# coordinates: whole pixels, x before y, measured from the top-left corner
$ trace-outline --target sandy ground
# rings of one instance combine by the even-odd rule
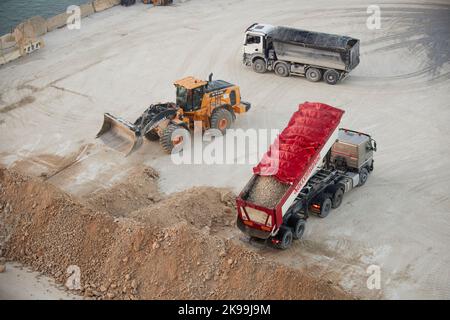
[[[146,163],[161,172],[161,190],[168,193],[199,185],[229,187],[238,192],[250,178],[252,165],[207,166],[203,165],[182,166],[173,164],[157,143],[147,143],[137,152],[126,158],[93,138],[100,127],[104,111],[133,120],[151,103],[174,100],[173,80],[189,75],[206,78],[211,71],[219,78],[239,84],[244,99],[253,103],[251,111],[237,120],[235,126],[243,128],[283,128],[298,104],[304,101],[320,101],[346,110],[342,126],[369,132],[377,140],[379,149],[375,157],[375,171],[363,189],[354,191],[345,198],[343,205],[324,220],[313,218],[309,220],[305,240],[284,253],[251,245],[237,232],[229,236],[270,258],[294,267],[318,264],[322,273],[338,274],[343,287],[364,297],[409,298],[450,298],[450,217],[450,199],[447,189],[450,178],[450,147],[448,143],[450,112],[448,105],[450,82],[449,43],[450,7],[437,1],[402,1],[381,3],[382,26],[380,30],[369,30],[366,25],[368,1],[307,1],[289,0],[278,3],[271,1],[220,1],[192,0],[169,7],[147,8],[140,4],[129,8],[116,7],[83,20],[81,30],[58,30],[45,36],[46,48],[30,56],[0,68],[0,161],[3,165],[36,175],[45,174],[50,182],[79,197],[115,184],[134,166]],[[302,78],[280,78],[271,73],[259,75],[241,64],[243,30],[255,21],[351,35],[361,39],[361,64],[343,83],[336,86],[309,82]],[[366,289],[367,269],[372,263],[381,267],[381,290]]]
[[[6,266],[6,271],[0,274],[0,299],[29,300],[33,300],[37,299],[42,300],[57,300],[80,299],[80,297],[69,293],[58,285],[50,278],[42,275],[18,264],[14,264],[8,263]]]

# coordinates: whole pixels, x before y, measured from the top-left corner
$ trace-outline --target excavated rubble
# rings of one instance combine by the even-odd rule
[[[235,215],[234,196],[229,190],[201,187],[166,196],[159,193],[157,186],[158,174],[151,168],[139,170],[126,181],[115,186],[95,193],[84,199],[77,199],[42,179],[29,177],[0,167],[0,254],[11,260],[20,262],[56,279],[60,283],[65,283],[71,275],[67,273],[69,266],[77,266],[80,271],[81,286],[75,290],[78,294],[97,299],[320,299],[340,299],[353,298],[337,287],[313,275],[269,261],[235,241],[222,237],[216,232],[222,228],[234,228]]]

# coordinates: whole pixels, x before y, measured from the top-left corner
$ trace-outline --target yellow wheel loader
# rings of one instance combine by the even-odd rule
[[[105,112],[103,126],[96,137],[102,136],[106,133],[112,133],[113,137],[117,137],[128,146],[125,151],[128,155],[141,145],[143,136],[150,140],[159,140],[162,147],[167,153],[171,153],[174,147],[182,142],[186,132],[193,129],[195,121],[201,121],[203,130],[212,128],[220,130],[224,134],[234,121],[237,114],[245,113],[251,108],[250,103],[242,101],[239,87],[222,80],[212,80],[212,73],[207,82],[190,76],[179,80],[174,83],[176,90],[176,103],[169,102],[150,105],[138,119],[132,123]]]

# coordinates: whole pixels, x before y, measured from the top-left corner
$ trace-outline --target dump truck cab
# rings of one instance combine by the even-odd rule
[[[254,23],[245,31],[244,46],[243,52],[244,54],[244,62],[246,65],[250,65],[258,58],[266,60],[267,47],[268,45],[267,38],[267,34],[274,29],[274,26],[267,24],[262,24]]]

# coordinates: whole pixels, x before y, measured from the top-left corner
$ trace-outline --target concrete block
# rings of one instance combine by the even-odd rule
[[[95,12],[98,12],[103,11],[112,7],[120,4],[120,0],[94,0],[93,3],[92,2]]]
[[[95,13],[95,11],[92,3],[88,3],[80,5],[81,15],[82,18],[89,16]]]
[[[21,56],[20,51],[17,47],[16,49],[10,52],[2,55],[0,51],[0,65],[2,65],[14,60],[18,59]]]
[[[19,31],[24,38],[29,39],[33,39],[37,37],[39,37],[47,33],[47,26],[46,21],[43,17],[39,16],[36,16],[24,21],[16,26],[14,30],[19,30]]]
[[[38,37],[39,37],[47,33],[47,28],[46,19],[40,16],[37,16],[33,17],[26,21],[29,23],[33,26],[35,32],[35,36]]]
[[[47,19],[46,23],[47,25],[47,31],[49,32],[54,30],[58,28],[64,27],[67,23],[67,20],[70,15],[66,13],[63,13]]]
[[[9,33],[0,37],[0,55],[5,55],[14,51],[18,49],[18,47],[17,43],[13,34]]]

